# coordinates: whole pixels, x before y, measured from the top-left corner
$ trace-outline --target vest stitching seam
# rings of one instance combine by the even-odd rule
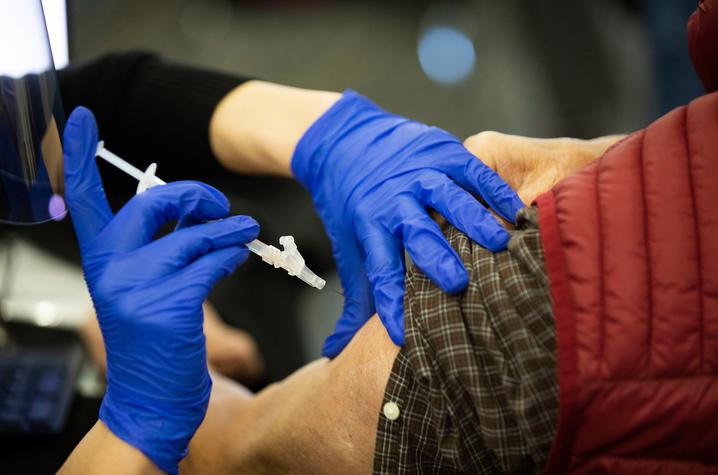
[[[631,456],[607,453],[597,456],[600,458],[621,461],[630,461],[634,462],[638,461],[651,462],[655,461],[660,462],[671,462],[683,464],[697,464],[712,465],[712,462],[697,458],[662,457]],[[598,457],[590,457],[586,456],[579,459],[586,461],[597,458]]]
[[[646,262],[647,292],[648,311],[647,332],[647,359],[646,364],[649,374],[651,373],[653,331],[653,288],[651,248],[649,242],[648,210],[646,198],[645,172],[644,165],[644,153],[646,130],[641,133],[641,144],[639,164],[640,168],[641,186],[641,193],[643,209],[643,222],[646,256]]]
[[[708,374],[696,374],[698,375],[682,376],[658,376],[636,377],[631,376],[621,377],[615,377],[595,379],[587,379],[583,382],[588,385],[594,384],[598,386],[611,386],[617,383],[629,383],[633,382],[638,383],[654,383],[660,381],[679,381],[677,380],[689,381],[715,378],[714,375]]]
[[[703,373],[704,353],[704,319],[703,296],[703,281],[702,277],[703,273],[702,265],[700,239],[698,221],[698,213],[696,203],[690,145],[688,133],[688,105],[684,109],[683,119],[684,123],[684,135],[686,147],[686,152],[688,164],[688,173],[691,192],[691,198],[694,223],[695,240],[697,256],[698,285],[699,291],[698,297],[699,311],[699,371]]]
[[[598,159],[595,176],[596,175],[594,188],[595,190],[595,197],[597,212],[597,221],[599,224],[599,234],[600,244],[598,247],[599,254],[598,258],[599,268],[600,290],[600,316],[599,320],[600,324],[599,357],[599,376],[603,373],[602,368],[604,363],[606,323],[605,312],[605,280],[604,257],[603,246],[604,248],[604,238],[599,187],[599,183],[604,154]]]

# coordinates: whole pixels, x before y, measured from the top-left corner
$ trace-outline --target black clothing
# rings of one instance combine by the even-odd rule
[[[313,208],[309,194],[296,181],[285,178],[235,175],[221,167],[213,156],[209,144],[209,121],[218,102],[231,90],[248,78],[207,71],[167,62],[152,54],[133,52],[108,55],[83,65],[72,66],[57,73],[66,116],[78,105],[89,107],[97,119],[100,140],[104,140],[107,148],[142,170],[154,161],[158,164],[157,175],[166,181],[193,179],[213,185],[226,194],[232,205],[232,214],[251,215],[261,224],[260,239],[275,246],[280,235],[293,234],[310,268],[321,275],[333,267],[330,243]],[[305,284],[266,264],[253,255],[240,269],[217,285],[209,297],[224,319],[254,335],[267,364],[267,381],[282,379],[305,362],[295,318],[298,292]],[[11,232],[31,239],[51,251],[79,264],[79,253],[70,221],[66,221],[25,228],[12,227]],[[98,164],[110,205],[115,212],[135,193],[137,182],[99,159]]]
[[[101,139],[105,141],[107,148],[141,168],[164,157],[158,171],[165,180],[194,179],[198,176],[209,177],[227,174],[212,157],[208,133],[210,119],[217,103],[230,91],[247,80],[247,78],[206,71],[167,62],[150,53],[132,52],[107,55],[92,62],[58,71],[58,80],[65,111],[68,116],[74,108],[81,105],[89,108],[95,114]],[[186,158],[189,162],[173,158]]]

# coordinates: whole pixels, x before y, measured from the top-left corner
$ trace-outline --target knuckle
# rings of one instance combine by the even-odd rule
[[[469,137],[464,142],[464,146],[473,153],[480,152],[489,147],[493,144],[500,140],[503,134],[493,131],[484,131]]]
[[[130,199],[129,204],[142,208],[145,208],[157,198],[153,196],[156,193],[152,193],[150,189],[142,193],[136,194]]]
[[[199,256],[206,254],[212,250],[214,246],[212,238],[210,236],[204,235],[199,238],[194,244],[194,245],[197,250]]]

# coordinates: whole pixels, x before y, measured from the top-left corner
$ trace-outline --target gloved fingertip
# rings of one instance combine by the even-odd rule
[[[505,250],[511,237],[510,233],[504,228],[500,227],[492,234],[487,238],[485,243],[482,243],[484,246],[493,252],[499,252]]]
[[[404,341],[404,321],[403,298],[397,307],[383,309],[379,308],[377,310],[379,317],[389,336],[394,343],[399,346],[403,345]]]
[[[63,135],[63,145],[65,158],[64,163],[65,172],[72,175],[83,167],[87,157],[94,158],[94,150],[90,149],[97,146],[97,128],[94,117],[90,110],[81,106],[74,110],[67,121]]]
[[[244,246],[237,245],[214,251],[208,255],[209,259],[205,261],[208,270],[213,277],[214,283],[227,276],[232,274],[237,268],[247,260],[250,251]]]
[[[387,319],[382,319],[385,327],[392,341],[395,345],[402,346],[404,343],[404,321],[403,310],[399,316]]]
[[[401,332],[389,332],[389,335],[393,343],[398,346],[403,346],[405,341],[405,337],[404,333],[403,326]]]
[[[462,291],[467,287],[469,280],[469,275],[465,267],[462,262],[457,260],[454,256],[451,256],[450,264],[448,265],[446,271],[442,273],[444,276],[439,284],[440,287],[445,291],[449,293],[458,293]]]
[[[220,221],[224,224],[234,226],[236,238],[244,244],[257,238],[260,230],[259,224],[253,218],[246,216],[239,215],[227,217]]]
[[[322,356],[332,359],[339,355],[349,342],[345,337],[347,336],[341,337],[335,333],[329,336],[325,341],[323,345],[322,352]]]
[[[227,216],[231,210],[231,205],[226,195],[214,187],[202,182],[193,182],[197,183],[207,190],[213,197],[218,205],[219,203],[219,209],[215,209],[212,207],[208,209],[196,210],[199,214],[204,215],[208,213],[211,215],[203,216],[208,219],[219,219]],[[217,215],[213,215],[213,213],[218,213]]]
[[[515,224],[516,220],[516,216],[519,210],[524,208],[527,206],[519,199],[518,195],[511,198],[510,209],[510,219],[506,219]]]
[[[247,235],[252,235],[253,237],[252,239],[256,238],[260,230],[260,225],[253,217],[241,215],[236,217],[238,222],[242,227],[246,231]]]
[[[325,341],[322,351],[322,355],[330,358],[333,358],[340,354],[353,338],[355,335],[368,319],[368,315],[364,315],[363,309],[355,303],[350,300],[346,300],[344,310],[342,315],[337,321],[334,331]]]
[[[79,106],[74,109],[70,115],[66,124],[66,127],[69,126],[73,127],[85,124],[86,126],[86,121],[90,121],[94,122],[94,116],[91,111],[87,108],[83,106]]]
[[[244,263],[248,258],[249,254],[249,250],[244,246],[237,246],[238,251],[236,259],[236,263],[234,267],[230,273],[237,269],[236,268],[236,267]]]

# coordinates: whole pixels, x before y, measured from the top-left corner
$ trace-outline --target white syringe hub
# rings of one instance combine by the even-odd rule
[[[248,249],[262,258],[263,261],[275,266],[275,268],[281,267],[287,271],[289,275],[297,277],[309,285],[320,290],[324,287],[326,282],[308,269],[303,258],[299,252],[292,236],[282,236],[279,240],[280,245],[283,247],[282,251],[275,247],[264,243],[256,239],[246,244]]]
[[[308,269],[303,258],[299,252],[292,236],[282,236],[279,241],[283,248],[282,252],[276,247],[264,243],[256,239],[246,244],[249,250],[261,257],[263,261],[272,265],[276,268],[283,268],[291,275],[297,277],[309,285],[320,290],[324,287],[326,282]],[[108,150],[104,146],[104,141],[98,142],[96,155],[138,180],[137,194],[141,193],[150,187],[167,184],[155,175],[157,165],[153,162],[144,172]]]

